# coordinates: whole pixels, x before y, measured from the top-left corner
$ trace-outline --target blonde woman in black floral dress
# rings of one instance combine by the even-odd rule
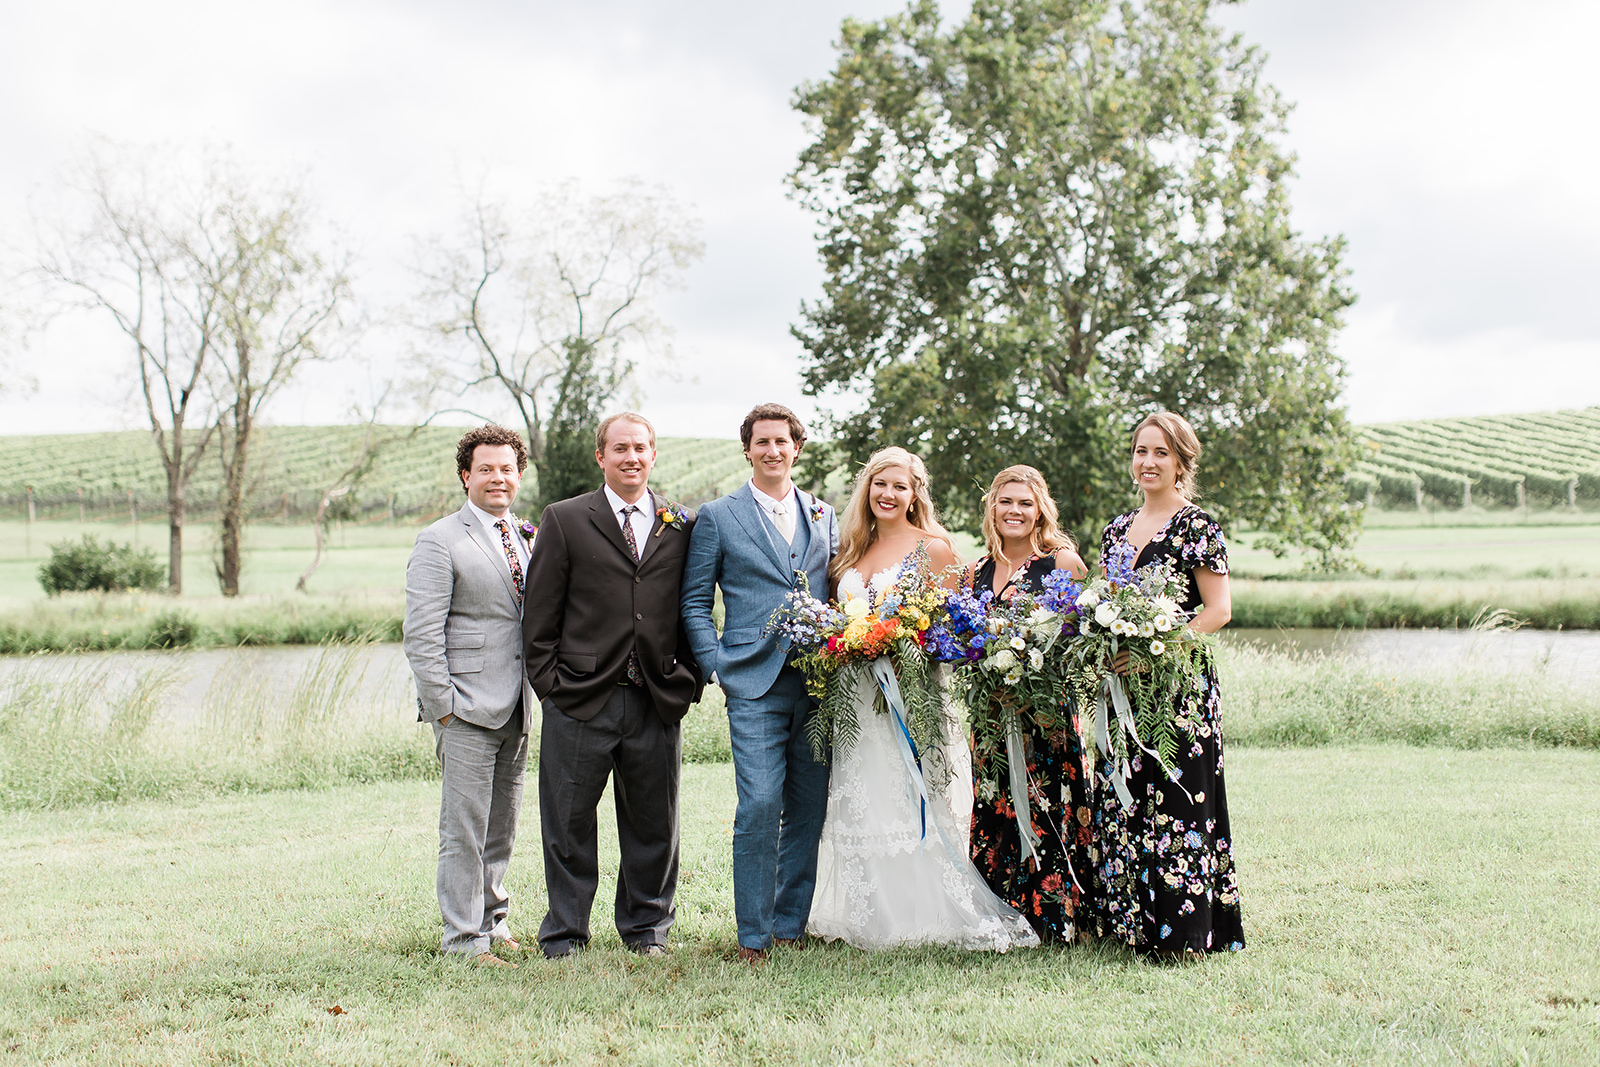
[[[1095,831],[1099,932],[1160,958],[1179,958],[1245,947],[1224,784],[1219,691],[1214,668],[1208,664],[1192,690],[1183,694],[1173,710],[1179,738],[1175,785],[1153,758],[1138,752],[1130,759],[1133,807],[1125,810],[1111,783],[1112,765],[1097,761]],[[1225,543],[1217,522],[1192,502],[1200,446],[1191,426],[1180,416],[1164,411],[1145,419],[1134,432],[1130,473],[1144,496],[1144,505],[1111,521],[1102,535],[1103,559],[1124,543],[1137,551],[1136,569],[1167,558],[1190,578],[1183,606],[1197,632],[1217,632],[1231,617]],[[1124,652],[1113,667],[1125,674],[1128,663]]]
[[[995,894],[1023,914],[1042,941],[1072,941],[1077,930],[1087,930],[1085,895],[1093,883],[1089,852],[1091,812],[1082,740],[1075,726],[1046,737],[1034,729],[1025,734],[1030,824],[1039,841],[1037,863],[1022,861],[1019,830],[1005,772],[976,754],[973,761],[974,803],[971,829],[971,860]],[[1057,508],[1041,473],[1029,465],[1014,465],[998,473],[984,498],[983,529],[987,554],[966,568],[965,581],[977,594],[989,590],[998,598],[1008,598],[1020,592],[1041,593],[1043,577],[1060,568],[1082,580],[1087,570],[1069,538],[1059,530]]]

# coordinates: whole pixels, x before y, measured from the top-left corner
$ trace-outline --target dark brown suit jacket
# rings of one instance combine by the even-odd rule
[[[660,717],[669,724],[680,722],[705,685],[681,624],[680,589],[694,513],[681,523],[665,525],[656,513],[668,502],[652,490],[647,496],[653,523],[639,562],[632,560],[617,515],[611,514],[604,489],[546,507],[533,548],[526,583],[523,629],[528,677],[534,692],[573,718],[587,721],[600,711],[625,673],[629,651],[637,648],[647,688]]]

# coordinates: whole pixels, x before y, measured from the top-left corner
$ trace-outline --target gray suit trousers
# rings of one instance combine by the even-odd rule
[[[679,782],[681,758],[681,725],[662,722],[646,689],[623,685],[617,686],[600,712],[586,722],[568,716],[548,700],[544,701],[539,768],[539,797],[549,909],[539,931],[539,944],[546,955],[562,956],[587,944],[590,936],[590,915],[598,884],[597,808],[609,776],[612,780],[620,853],[614,912],[617,929],[624,944],[637,951],[652,945],[665,946],[675,917],[674,898],[679,862]]]
[[[433,727],[443,776],[439,832],[440,841],[436,888],[444,923],[442,946],[445,953],[477,955],[490,950],[491,944],[510,938],[506,923],[510,899],[503,883],[512,853],[524,784],[529,741],[521,723],[526,710],[519,707],[502,727],[485,729],[456,717],[443,727],[435,720]]]

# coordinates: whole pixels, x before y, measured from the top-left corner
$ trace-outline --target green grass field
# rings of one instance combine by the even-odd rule
[[[263,697],[245,651],[213,682],[199,718],[174,726],[154,713],[182,660],[159,655],[114,678],[98,659],[41,657],[0,676],[0,1057],[0,1063],[206,1064],[545,1063],[1591,1063],[1600,1055],[1600,791],[1600,704],[1588,690],[1552,683],[1539,672],[1344,666],[1333,660],[1229,647],[1221,658],[1230,801],[1250,948],[1182,968],[1149,965],[1111,946],[976,956],[937,948],[868,955],[837,945],[781,954],[759,975],[736,963],[729,850],[733,801],[726,721],[714,688],[685,721],[682,867],[674,954],[651,962],[627,955],[605,920],[617,845],[605,818],[594,950],[569,965],[526,959],[516,972],[489,973],[441,959],[432,891],[438,784],[428,731],[413,723],[400,679],[365,677],[357,646],[329,646],[306,661],[287,701]],[[532,941],[543,893],[532,798],[511,879],[514,932]]]
[[[616,845],[606,818],[593,951],[568,964],[526,959],[516,971],[486,972],[441,959],[433,894],[437,785],[410,781],[185,803],[151,802],[50,814],[0,815],[0,903],[8,917],[0,945],[0,1062],[128,1064],[644,1063],[1588,1064],[1600,1057],[1600,869],[1592,853],[1600,832],[1600,754],[1571,751],[1465,752],[1393,746],[1271,751],[1237,747],[1230,752],[1229,788],[1249,948],[1188,966],[1151,966],[1113,947],[1032,950],[1000,956],[931,949],[866,954],[837,945],[782,952],[759,973],[736,963],[730,867],[731,769],[724,765],[686,768],[682,861],[673,954],[642,961],[623,951],[607,919]],[[510,873],[514,932],[531,941],[542,906],[536,832],[526,832]]]

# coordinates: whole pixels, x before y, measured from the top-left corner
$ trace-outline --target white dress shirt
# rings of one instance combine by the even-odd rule
[[[530,554],[530,546],[518,529],[518,522],[509,511],[503,520],[499,519],[475,505],[468,499],[468,506],[487,531],[492,542],[500,543],[500,533],[495,524],[505,520],[513,547],[517,553],[519,562],[526,576]]]
[[[799,506],[796,488],[792,485],[786,498],[773,498],[758,488],[753,479],[749,483],[755,501],[767,515],[786,542],[792,545],[796,528],[795,524]]]
[[[652,497],[647,489],[637,503],[631,506],[639,509],[627,517],[631,524],[641,558],[654,520]],[[609,501],[613,517],[619,524],[619,530],[623,521],[622,509],[631,505],[605,484],[604,491]]]

